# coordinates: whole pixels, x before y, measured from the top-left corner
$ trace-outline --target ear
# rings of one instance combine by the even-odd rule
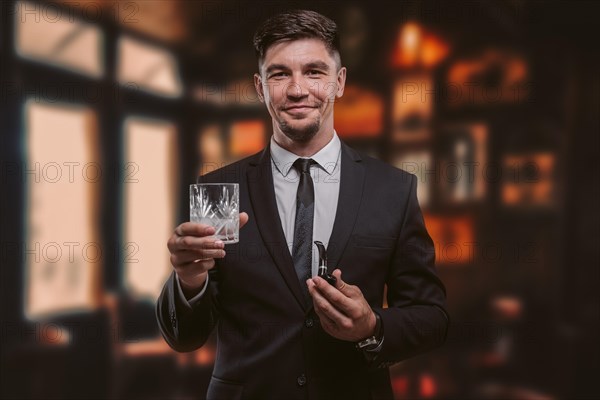
[[[264,103],[264,92],[262,84],[262,79],[259,73],[255,73],[254,76],[254,85],[258,95],[258,97],[261,103]]]
[[[341,67],[337,75],[337,84],[338,88],[336,94],[336,98],[341,98],[343,95],[345,86],[346,78],[346,67]]]

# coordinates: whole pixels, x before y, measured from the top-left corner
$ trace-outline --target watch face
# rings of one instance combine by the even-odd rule
[[[366,339],[358,343],[357,346],[362,349],[363,348],[372,345],[377,344],[377,340],[374,335],[371,337]]]

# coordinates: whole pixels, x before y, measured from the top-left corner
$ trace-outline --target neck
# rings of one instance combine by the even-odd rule
[[[333,137],[334,130],[332,126],[327,129],[323,129],[324,127],[308,142],[298,142],[294,141],[281,132],[274,123],[273,132],[273,136],[276,143],[283,148],[301,157],[311,157],[319,151],[329,143]]]

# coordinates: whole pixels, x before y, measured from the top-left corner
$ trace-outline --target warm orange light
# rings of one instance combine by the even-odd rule
[[[411,52],[417,52],[421,36],[421,30],[420,26],[415,23],[407,23],[403,28],[400,33],[401,45],[406,51]]]
[[[408,377],[404,376],[399,376],[394,378],[393,377],[392,383],[393,393],[398,396],[403,397],[407,395],[408,394],[409,382]]]
[[[432,68],[444,59],[449,53],[449,45],[444,41],[415,22],[409,22],[400,29],[398,36],[398,44],[394,52],[392,59],[392,64],[397,67],[406,68],[420,67],[428,68]]]
[[[230,155],[233,157],[241,157],[253,154],[261,150],[265,145],[265,128],[263,120],[249,120],[247,121],[242,121],[232,124],[230,135]]]
[[[200,156],[203,163],[211,163],[220,164],[224,158],[224,146],[222,134],[219,126],[215,124],[205,127],[199,134],[197,143],[198,145],[198,153]]]
[[[512,296],[501,296],[492,300],[492,306],[499,316],[510,319],[515,319],[521,316],[522,310],[522,302],[520,298]]]
[[[195,352],[195,362],[200,365],[211,365],[214,363],[215,357],[215,349],[210,347],[205,346],[199,349]]]
[[[474,251],[475,239],[473,229],[473,222],[471,217],[467,216],[454,217],[436,216],[424,212],[424,217],[427,229],[434,243],[435,249],[436,263],[447,265],[463,265],[474,262]]]
[[[395,66],[408,67],[413,66],[417,64],[419,55],[419,49],[421,34],[421,28],[415,23],[408,23],[401,28],[398,39],[398,47],[396,50],[394,62]]]
[[[463,95],[453,97],[449,103],[454,106],[459,106],[466,103],[470,105],[495,105],[499,103],[517,103],[526,100],[530,94],[530,90],[528,64],[523,55],[505,49],[489,48],[473,57],[458,60],[448,68],[447,82]]]
[[[536,152],[538,153],[520,154],[513,154],[505,155],[502,162],[503,168],[503,181],[501,191],[503,203],[508,206],[517,207],[547,207],[552,205],[554,200],[554,180],[555,156],[548,152]]]
[[[434,86],[431,74],[424,72],[416,72],[418,73],[403,74],[402,78],[397,80],[394,84],[391,115],[393,124],[392,137],[393,142],[398,143],[414,142],[423,141],[429,138],[431,132],[430,127],[430,121],[433,114]]]
[[[366,136],[370,137],[380,135],[383,129],[384,102],[380,95],[370,90],[354,86],[347,86],[344,92],[344,96],[337,102],[334,115],[336,131],[341,137],[349,137]]]
[[[123,351],[124,355],[131,357],[135,357],[154,356],[158,355],[171,354],[172,350],[168,345],[162,338],[157,338],[159,339],[154,339],[141,341],[137,342],[127,343],[123,346]]]
[[[436,392],[436,385],[435,381],[431,375],[427,374],[420,375],[420,394],[422,398],[430,398],[435,396]]]
[[[444,59],[448,55],[449,51],[449,46],[439,38],[433,35],[428,35],[423,38],[422,44],[421,57],[421,61],[424,66],[428,68],[432,68]]]

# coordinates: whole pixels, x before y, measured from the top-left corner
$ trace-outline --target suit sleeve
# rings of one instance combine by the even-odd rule
[[[435,251],[433,243],[426,229],[416,194],[417,178],[411,174],[409,196],[404,213],[402,225],[386,281],[388,309],[374,308],[382,317],[384,340],[380,350],[371,365],[382,368],[439,346],[445,341],[449,320],[445,303],[445,287],[435,272]]]
[[[181,287],[181,283],[178,277],[175,278],[177,290],[176,291],[181,303],[186,304],[191,307],[199,301],[203,296],[208,286],[209,280],[210,275],[207,275],[204,285],[200,292],[191,298],[189,299],[186,298]]]
[[[192,302],[183,301],[180,294],[176,275],[173,271],[165,284],[156,304],[156,316],[162,335],[171,348],[182,353],[198,349],[205,343],[218,321],[218,283],[212,274],[209,279],[203,294],[196,300]]]

